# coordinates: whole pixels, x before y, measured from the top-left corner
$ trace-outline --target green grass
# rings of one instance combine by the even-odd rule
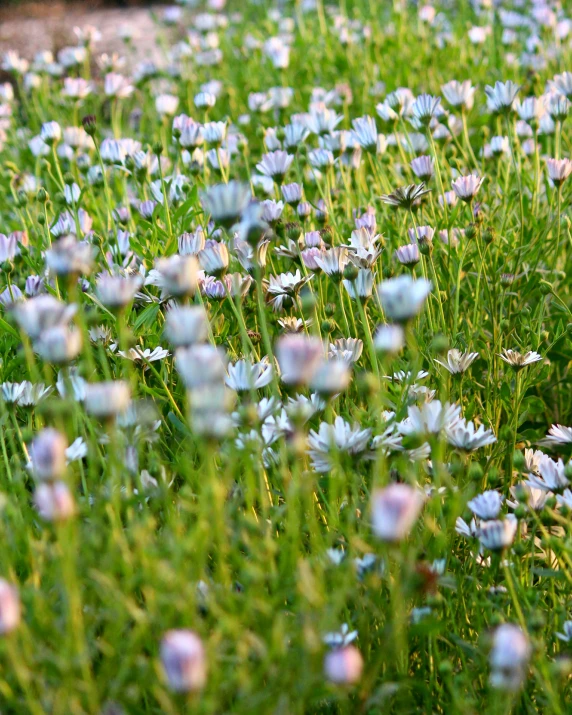
[[[539,512],[527,508],[522,491],[512,489],[530,477],[524,448],[537,448],[552,424],[571,425],[569,365],[571,360],[570,183],[549,183],[545,159],[570,157],[569,120],[554,131],[518,136],[514,109],[503,116],[487,110],[485,86],[515,80],[519,98],[543,95],[548,80],[572,67],[568,37],[555,44],[552,31],[539,27],[533,70],[530,55],[522,56],[531,31],[520,27],[511,46],[502,44],[500,18],[467,3],[444,5],[432,26],[420,20],[414,7],[399,13],[389,3],[343,3],[304,13],[289,3],[283,15],[293,18],[289,67],[275,68],[264,52],[245,43],[248,34],[261,42],[280,33],[267,5],[233,4],[228,28],[218,31],[222,62],[203,66],[199,50],[168,61],[166,53],[192,29],[195,13],[186,8],[176,28],[158,22],[158,45],[164,61],[155,77],[137,82],[133,94],[117,101],[105,95],[96,46],[67,75],[93,79],[93,91],[81,101],[62,95],[63,80],[38,71],[38,86],[26,90],[24,77],[14,71],[15,96],[1,142],[0,232],[27,231],[28,245],[1,263],[0,289],[25,290],[27,276],[44,276],[47,252],[58,237],[50,231],[62,211],[72,212],[69,231],[93,246],[93,267],[78,290],[77,273],[52,277],[43,290],[79,308],[72,320],[85,341],[72,366],[90,383],[123,378],[136,402],[152,403],[155,412],[136,430],[135,425],[90,417],[83,403],[54,389],[60,367],[38,355],[11,308],[0,314],[0,382],[41,381],[53,391],[31,408],[0,400],[0,577],[17,586],[22,604],[21,623],[0,639],[0,712],[62,715],[109,712],[111,703],[129,713],[567,713],[571,701],[569,644],[557,638],[570,614],[572,543],[569,510],[551,494]],[[115,312],[98,299],[98,274],[119,271],[108,254],[116,250],[118,229],[129,231],[133,265],[148,277],[156,259],[177,253],[177,236],[201,226],[209,233],[203,190],[234,178],[248,184],[266,150],[264,131],[276,126],[279,142],[292,115],[308,111],[313,88],[339,89],[339,129],[351,130],[353,118],[373,116],[388,146],[380,153],[363,153],[357,169],[339,161],[315,179],[308,168],[319,139],[311,133],[297,150],[284,182],[303,182],[305,199],[314,207],[303,224],[288,204],[270,230],[266,267],[252,270],[251,286],[243,299],[198,291],[180,301],[206,305],[210,338],[233,362],[268,357],[276,377],[259,389],[228,393],[230,403],[219,404],[221,377],[207,380],[206,395],[188,394],[164,331],[168,299],[152,284],[142,286],[133,303]],[[492,431],[497,441],[467,454],[453,447],[444,430],[403,436],[400,446],[409,451],[429,443],[423,458],[373,448],[369,439],[364,452],[332,451],[330,472],[318,473],[308,453],[307,435],[338,416],[377,437],[427,399],[458,403],[464,418]],[[371,299],[357,304],[339,280],[318,272],[281,311],[272,310],[263,279],[299,268],[306,275],[297,247],[291,257],[276,248],[319,229],[332,247],[347,244],[355,227],[353,212],[374,208],[381,252],[372,263],[374,290]],[[328,343],[353,336],[364,341],[349,384],[306,422],[280,415],[290,396],[310,395],[307,381],[299,387],[284,384],[274,360],[285,316],[308,321],[305,330]],[[38,481],[27,466],[31,441],[48,425],[65,434],[69,444],[81,436],[88,455],[70,463],[63,478],[75,500],[73,518],[43,520],[33,502]],[[406,118],[386,124],[374,108],[398,87],[442,97],[441,86],[456,78],[476,86],[474,107],[465,116],[441,99],[449,118],[457,117],[459,133],[427,142]],[[222,175],[208,164],[187,164],[171,131],[172,117],[157,114],[155,98],[166,91],[180,99],[176,114],[225,123],[240,135],[231,163]],[[374,287],[395,276],[411,273],[434,284],[428,299],[405,328],[405,346],[396,355],[375,351],[376,327],[389,321]],[[177,694],[170,687],[159,656],[163,635],[170,629],[191,629],[204,641],[208,670],[206,685],[199,693]],[[500,516],[515,513],[519,523],[514,541],[502,553],[484,550],[479,560],[479,539],[463,537],[454,529],[459,516],[470,522],[468,501],[485,490],[497,490],[505,499]],[[372,529],[372,493],[397,481],[420,487],[428,494],[410,533],[394,545],[378,539]],[[519,624],[533,648],[514,692],[492,687],[489,652],[497,626]],[[348,623],[364,661],[359,683],[335,686],[324,677],[325,635]],[[80,126],[83,116],[95,115],[94,146],[59,157],[50,147],[44,157],[33,157],[28,141],[55,120],[61,127]],[[151,157],[158,153],[166,166],[151,177],[130,159],[122,167],[105,167],[105,180],[93,181],[105,137],[133,137]],[[433,155],[438,170],[413,210],[391,207],[379,197],[418,181],[408,163],[418,154]],[[414,225],[436,229],[431,248],[411,270],[393,256]],[[444,207],[437,200],[454,179],[472,171],[485,179],[473,203]],[[287,108],[249,111],[248,96],[274,87],[292,87]],[[274,440],[262,454],[263,431],[255,406],[263,397],[276,399]],[[464,374],[451,375],[434,360],[446,361],[448,349],[479,354]],[[208,113],[192,104],[203,82],[220,79],[223,90]],[[157,362],[130,362],[117,353],[135,347],[164,347],[171,353]],[[542,359],[516,372],[499,357],[502,350],[537,351]],[[199,429],[234,411],[239,425],[220,437]],[[513,150],[499,157],[484,157],[492,136],[508,137]],[[162,196],[174,173],[186,176],[184,190],[170,203]],[[231,274],[241,271],[229,226],[214,236],[229,245]],[[342,41],[334,14],[352,18],[351,44]],[[492,25],[482,46],[467,39],[469,27]],[[541,447],[549,456],[570,459],[570,444]],[[137,210],[154,195],[164,198],[147,220]],[[82,191],[72,206],[65,206],[64,186],[75,183]],[[105,325],[110,340],[95,344],[87,331]],[[442,243],[437,231],[462,231],[457,245]],[[374,565],[363,573],[355,561],[373,553]],[[94,220],[90,233],[80,224],[79,207]],[[391,383],[385,376],[404,369],[413,377]],[[131,45],[125,44],[128,77],[134,69]],[[418,133],[428,144],[418,152],[410,151]],[[281,199],[279,185],[261,198]],[[131,207],[121,225],[114,210]],[[414,382],[435,393],[410,393]],[[314,210],[324,200],[327,216]]]

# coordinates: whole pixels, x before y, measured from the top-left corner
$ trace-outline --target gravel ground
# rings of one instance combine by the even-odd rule
[[[137,59],[153,56],[155,28],[150,16],[150,8],[94,8],[85,3],[70,6],[47,0],[18,8],[2,8],[0,0],[0,54],[13,48],[29,60],[37,52],[48,49],[55,52],[67,44],[75,44],[74,26],[94,25],[102,32],[102,38],[96,47],[96,52],[124,52],[124,45],[118,37],[118,29],[123,26],[128,26],[136,39],[135,44]]]

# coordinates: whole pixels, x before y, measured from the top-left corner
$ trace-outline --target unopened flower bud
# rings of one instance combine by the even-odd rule
[[[64,435],[52,428],[46,428],[39,433],[34,439],[30,448],[30,454],[32,470],[35,477],[40,480],[54,480],[62,477],[66,469],[66,451],[68,444]]]
[[[17,589],[11,584],[4,579],[0,579],[0,635],[8,634],[16,628],[20,622],[21,608],[19,596]]]
[[[96,132],[96,119],[95,115],[87,115],[82,118],[82,124],[84,129],[88,135],[93,136]]]
[[[392,484],[385,488],[375,490],[372,495],[372,524],[373,530],[377,537],[384,541],[393,542],[399,542],[408,535],[416,520],[423,504],[423,495],[416,489],[406,484]]]
[[[161,645],[161,661],[170,687],[174,692],[185,693],[199,690],[206,684],[206,657],[202,641],[192,630],[171,630],[164,635]]]
[[[359,270],[353,263],[349,263],[344,267],[343,275],[344,279],[354,282],[356,280],[359,274]]]
[[[52,522],[59,522],[67,520],[75,514],[75,505],[73,497],[65,482],[41,483],[37,488],[34,495],[34,501],[39,514],[44,520]]]
[[[327,679],[334,684],[343,685],[349,685],[357,683],[361,677],[363,669],[363,659],[358,649],[352,645],[348,645],[343,647],[334,649],[326,654],[324,661],[324,672]]]

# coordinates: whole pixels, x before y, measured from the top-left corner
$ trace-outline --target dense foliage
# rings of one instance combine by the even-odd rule
[[[166,8],[157,19],[156,57],[136,62],[137,38],[121,27],[124,54],[99,55],[97,28],[77,29],[78,45],[26,59],[9,52],[2,60],[12,82],[0,87],[0,383],[0,711],[7,713],[378,713],[568,712],[570,703],[572,442],[569,366],[572,357],[569,100],[572,96],[572,21],[556,2],[447,2],[425,5],[307,0],[271,8],[261,2]]]

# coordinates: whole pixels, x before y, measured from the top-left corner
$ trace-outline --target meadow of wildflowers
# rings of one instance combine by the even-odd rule
[[[140,61],[129,27],[119,28],[123,52],[101,55],[97,27],[76,28],[77,44],[28,58],[9,51],[0,61],[11,80],[0,86],[0,710],[5,714],[237,713],[569,713],[572,709],[572,413],[570,370],[572,351],[571,189],[572,7],[554,0],[446,0],[425,5],[404,2],[302,0],[281,3],[213,0],[167,7],[157,14],[156,59]]]

